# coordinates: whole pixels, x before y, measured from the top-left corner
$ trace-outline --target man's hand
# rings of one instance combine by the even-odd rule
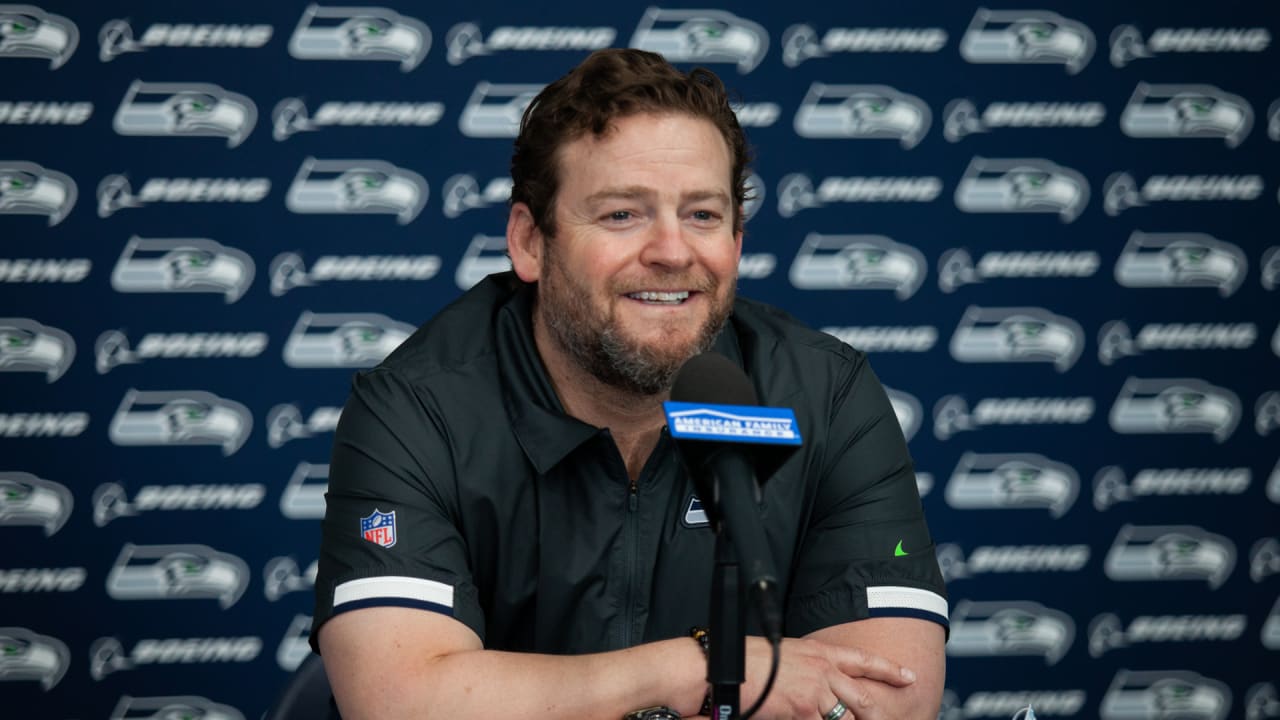
[[[873,693],[873,685],[901,688],[914,684],[916,677],[913,671],[884,657],[859,649],[813,639],[788,639],[782,643],[780,667],[773,688],[757,717],[765,719],[821,718],[841,701],[850,709],[844,720],[885,720],[903,717],[891,708],[882,707]],[[763,690],[772,663],[772,651],[766,639],[751,636],[747,642],[747,680],[743,687],[741,708],[743,712],[753,705]]]

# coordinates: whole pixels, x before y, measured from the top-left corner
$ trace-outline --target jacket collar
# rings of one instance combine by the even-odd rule
[[[499,372],[503,387],[503,399],[515,436],[532,465],[539,474],[545,474],[580,445],[598,433],[599,429],[566,414],[554,389],[535,344],[532,322],[533,286],[522,285],[499,310],[496,319],[496,338]]]

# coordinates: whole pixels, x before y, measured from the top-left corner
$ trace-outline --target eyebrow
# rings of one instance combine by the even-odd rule
[[[607,200],[616,199],[634,199],[651,197],[657,193],[651,188],[640,186],[627,186],[625,187],[609,188],[593,193],[586,198],[586,202],[593,206]],[[727,206],[731,204],[728,193],[718,190],[700,190],[687,193],[681,196],[681,203],[700,202],[710,200],[717,201]]]

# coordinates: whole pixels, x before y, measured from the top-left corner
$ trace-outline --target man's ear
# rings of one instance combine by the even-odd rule
[[[537,227],[529,207],[525,203],[517,202],[512,205],[509,214],[506,232],[508,251],[514,271],[521,280],[527,283],[537,282],[541,276],[545,247],[545,238]]]

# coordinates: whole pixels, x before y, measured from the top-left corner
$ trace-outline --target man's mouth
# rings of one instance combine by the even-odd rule
[[[639,301],[652,304],[658,304],[677,305],[682,303],[690,297],[690,291],[644,291],[628,293],[626,297]]]

